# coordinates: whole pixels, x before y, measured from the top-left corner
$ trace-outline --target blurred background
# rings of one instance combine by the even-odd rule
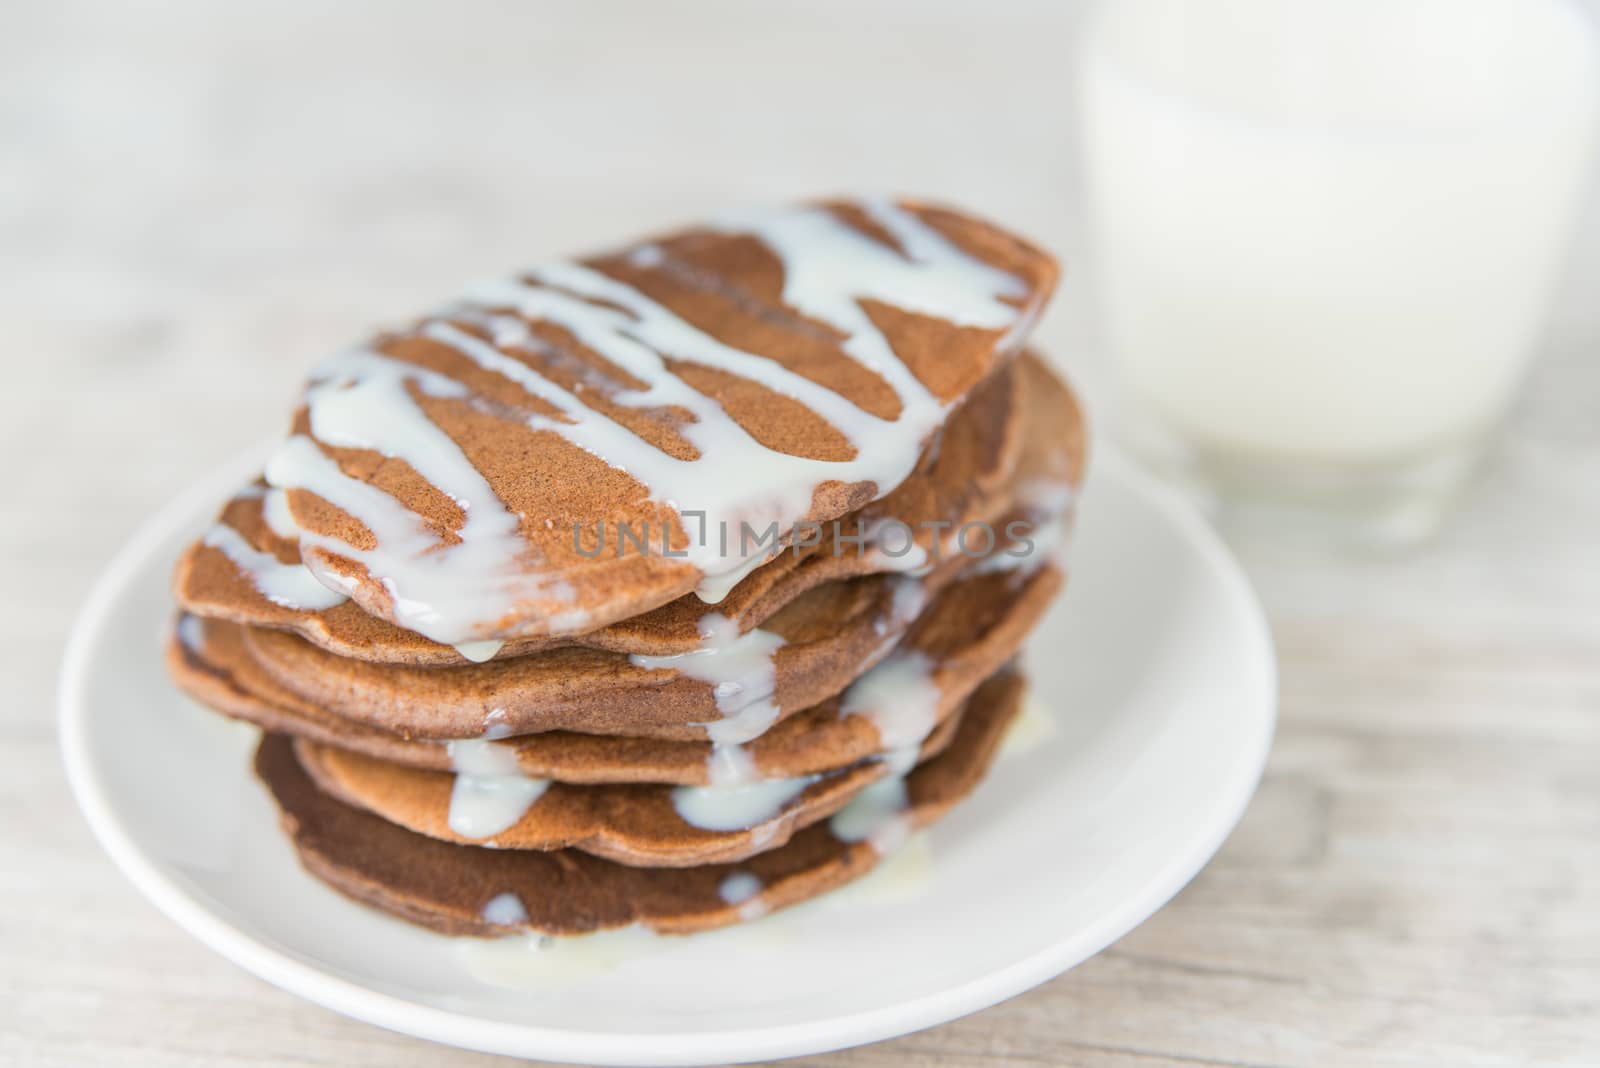
[[[466,1064],[476,1060],[377,1033],[271,991],[189,941],[135,896],[94,848],[60,781],[51,717],[55,664],[67,629],[96,572],[145,515],[227,457],[281,430],[301,377],[321,354],[436,303],[470,280],[693,219],[730,204],[861,190],[900,191],[954,202],[1032,236],[1066,261],[1066,280],[1036,338],[1087,393],[1092,417],[1114,420],[1078,151],[1077,60],[1083,5],[1042,0],[750,3],[184,3],[0,2],[0,427],[10,483],[0,503],[0,663],[12,691],[0,705],[0,1054],[13,1042],[23,1063],[80,1064],[135,1046],[146,1064],[200,1064],[244,1052],[277,1063]],[[1197,883],[1126,942],[1055,983],[977,1018],[854,1055],[854,1063],[987,1063],[985,1056],[1106,1065],[1392,1063],[1462,1063],[1580,1060],[1600,1048],[1595,895],[1600,892],[1600,569],[1594,565],[1600,518],[1600,216],[1590,182],[1534,362],[1500,446],[1451,523],[1428,544],[1404,553],[1351,556],[1268,536],[1236,543],[1271,615],[1282,661],[1283,723],[1268,778],[1244,825]]]

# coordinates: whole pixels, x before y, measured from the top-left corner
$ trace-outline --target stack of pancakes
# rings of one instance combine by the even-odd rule
[[[636,923],[676,933],[724,925],[800,901],[856,877],[970,791],[983,775],[1022,699],[1013,656],[1063,582],[1050,550],[1082,477],[1083,429],[1072,394],[1022,344],[1055,284],[1055,263],[1023,241],[961,213],[908,202],[856,200],[747,213],[481,287],[419,322],[329,359],[311,378],[287,440],[179,562],[169,668],[183,690],[218,711],[265,728],[256,763],[307,869],[345,893],[409,920],[452,934],[575,933]]]

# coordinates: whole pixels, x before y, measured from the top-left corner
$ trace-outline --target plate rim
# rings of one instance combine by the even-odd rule
[[[278,988],[339,1013],[397,1033],[470,1050],[598,1065],[690,1065],[744,1062],[819,1053],[890,1039],[957,1019],[1019,995],[1089,959],[1139,926],[1184,888],[1206,866],[1241,819],[1261,780],[1276,728],[1279,685],[1276,652],[1264,609],[1242,568],[1214,530],[1179,495],[1112,449],[1099,447],[1089,478],[1119,481],[1162,514],[1219,580],[1225,597],[1239,614],[1265,689],[1251,745],[1208,824],[1135,894],[1088,926],[1048,942],[1032,954],[953,986],[891,1005],[814,1020],[743,1029],[682,1033],[644,1032],[610,1033],[469,1017],[451,1010],[417,1003],[329,973],[251,936],[208,908],[145,853],[120,818],[93,766],[87,729],[89,715],[84,695],[91,653],[138,568],[170,533],[250,469],[259,465],[269,446],[264,444],[230,458],[146,517],[99,573],[69,631],[58,679],[58,728],[68,784],[97,842],[134,887],[181,929],[239,967]]]

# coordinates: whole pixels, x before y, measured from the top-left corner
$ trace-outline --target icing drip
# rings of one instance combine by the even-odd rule
[[[895,851],[909,836],[911,828],[908,812],[909,799],[904,778],[897,776],[875,782],[864,789],[848,804],[830,819],[830,830],[840,841],[853,842],[866,840],[878,854],[887,855]]]
[[[518,776],[522,774],[514,752],[510,747],[496,744],[488,738],[451,740],[446,746],[453,769],[459,774],[483,777],[505,777]]]
[[[912,575],[926,574],[931,569],[928,551],[915,541],[914,534],[908,526],[893,520],[883,519],[867,523],[860,533],[872,545],[867,551],[867,558],[873,566],[885,571],[908,573]]]
[[[721,720],[702,724],[715,746],[736,746],[760,736],[776,719],[780,711],[774,697],[776,677],[774,655],[785,644],[782,636],[757,628],[741,635],[736,622],[718,613],[710,613],[700,620],[701,647],[688,653],[663,656],[630,655],[632,664],[649,670],[671,670],[711,685]],[[726,764],[731,772],[741,766],[738,755],[729,753],[721,760],[713,753],[713,764]]]
[[[736,872],[724,878],[720,885],[719,890],[722,899],[729,904],[739,905],[760,893],[763,887],[761,879],[750,872]]]
[[[299,531],[288,505],[286,492],[280,489],[272,488],[261,492],[262,502],[262,518],[277,537],[298,541]]]
[[[204,626],[199,617],[184,613],[178,620],[176,626],[176,635],[180,643],[191,652],[201,652],[204,646]]]
[[[796,778],[767,780],[732,786],[679,786],[672,790],[673,804],[680,817],[693,826],[712,831],[733,831],[750,829],[774,819],[818,777],[814,775]]]
[[[753,555],[735,567],[719,574],[706,574],[694,590],[695,595],[704,602],[710,604],[719,604],[745,578],[766,563],[775,558],[776,554],[763,556]]]
[[[447,746],[455,774],[447,823],[455,833],[468,838],[487,838],[516,824],[549,787],[549,780],[532,778],[521,772],[511,749],[485,739],[453,740]]]
[[[914,578],[899,575],[890,577],[891,589],[891,601],[888,613],[874,620],[874,631],[880,636],[885,635],[893,628],[902,626],[912,621],[921,613],[927,602],[926,590],[922,582]]]
[[[769,822],[751,828],[751,852],[756,853],[765,851],[777,842],[779,827],[776,822]]]
[[[709,784],[716,786],[728,786],[759,781],[762,777],[754,759],[744,747],[738,744],[715,744],[707,758],[707,773]]]
[[[1075,495],[1074,487],[1063,481],[1038,479],[1029,481],[1018,489],[1018,502],[1034,515],[1034,521],[1024,535],[1031,544],[1025,551],[1017,551],[1018,545],[1009,546],[981,560],[969,570],[975,575],[1015,571],[1029,573],[1049,562],[1066,540],[1068,529],[1068,517]]]
[[[505,643],[497,640],[477,641],[457,643],[453,646],[458,653],[466,659],[475,663],[482,663],[491,659],[499,653]]]
[[[344,594],[321,583],[301,564],[285,564],[270,553],[253,548],[239,531],[225,524],[216,524],[206,534],[203,544],[221,550],[237,568],[247,576],[261,594],[273,603],[292,610],[317,611],[332,607],[347,599]]]
[[[522,818],[549,786],[548,780],[533,779],[525,776],[505,777],[483,777],[471,775],[457,775],[452,791],[447,825],[454,831],[465,838],[486,838],[512,827]]]
[[[923,744],[937,725],[943,695],[934,675],[934,663],[922,652],[896,652],[855,681],[842,696],[840,714],[867,716],[878,732],[884,760],[893,776],[869,785],[829,821],[834,836],[849,842],[866,840],[880,856],[895,852],[912,831],[908,810],[909,801],[904,777],[915,766]]]
[[[885,762],[899,775],[914,767],[924,741],[937,725],[942,693],[933,673],[933,662],[922,652],[901,652],[892,655],[851,684],[841,699],[840,712],[842,716],[859,715],[868,718],[877,731]]]
[[[501,706],[490,709],[485,718],[484,729],[482,736],[484,740],[498,740],[503,739],[511,735],[511,729],[507,721],[508,717],[507,710]]]
[[[767,911],[766,905],[758,896],[764,887],[760,878],[749,872],[736,872],[726,877],[719,886],[720,895],[727,904],[739,906],[738,912],[742,920],[749,921],[765,915]]]
[[[505,892],[495,896],[483,908],[481,914],[485,921],[496,926],[521,926],[527,922],[528,916],[524,904],[515,893]]]
[[[743,529],[787,531],[808,514],[816,487],[828,481],[873,483],[882,497],[912,471],[923,444],[943,422],[947,409],[900,360],[861,305],[877,301],[966,327],[1002,331],[1012,348],[1028,315],[1008,301],[1026,296],[1023,281],[967,255],[915,215],[883,199],[859,205],[901,247],[892,249],[817,206],[746,214],[724,220],[717,229],[758,236],[783,262],[785,304],[843,334],[842,349],[888,384],[900,397],[898,417],[885,420],[770,359],[734,348],[707,334],[634,288],[579,264],[559,264],[471,291],[465,308],[449,309],[420,331],[553,406],[559,417],[526,416],[535,429],[551,431],[642,482],[651,499],[677,509],[688,540],[686,559],[704,576],[697,592],[713,603],[771,555],[770,543],[748,547],[738,535]],[[318,494],[368,527],[378,544],[366,550],[327,536],[297,531],[305,547],[354,560],[392,595],[394,620],[435,640],[468,648],[524,603],[559,601],[572,595],[564,583],[531,573],[517,522],[456,444],[427,418],[412,394],[470,400],[468,388],[451,377],[360,349],[337,356],[319,371],[305,395],[313,435],[326,445],[368,449],[402,460],[458,504],[465,516],[455,538],[444,537],[382,490],[347,476],[307,437],[290,438],[268,464],[267,480],[275,489],[303,488]],[[678,431],[699,455],[683,461],[654,448],[500,347],[547,348],[522,318],[487,311],[505,307],[557,325],[645,385],[610,397],[629,407],[679,407],[691,417]],[[746,378],[809,407],[854,445],[854,456],[845,461],[813,461],[764,447],[711,399],[668,371],[663,355]],[[350,584],[311,554],[306,564],[324,585],[344,593]],[[556,613],[546,619],[553,634],[588,626],[585,612]],[[634,253],[634,264],[648,270],[664,264],[664,250],[645,246]],[[294,525],[279,497],[268,520],[286,538]],[[493,344],[445,320],[451,317],[489,330]],[[896,559],[909,569],[924,565],[909,552]]]

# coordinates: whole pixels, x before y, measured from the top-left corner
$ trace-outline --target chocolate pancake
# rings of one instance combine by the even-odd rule
[[[986,637],[937,662],[924,653],[900,650],[854,683],[832,707],[836,719],[863,717],[872,723],[879,750],[869,759],[800,777],[708,786],[552,784],[527,778],[502,744],[483,740],[456,754],[464,775],[422,770],[302,740],[301,761],[326,790],[412,830],[453,841],[487,841],[499,848],[553,849],[571,847],[634,865],[678,866],[734,860],[782,843],[795,830],[832,813],[863,787],[883,776],[888,765],[908,766],[940,747],[969,693],[1014,653],[1027,626],[1042,611],[1056,585],[1043,570],[1016,584],[1035,595],[1019,602],[1029,610],[1005,619],[998,628],[982,617],[972,619]]]
[[[476,660],[487,654],[508,657],[571,644],[641,655],[673,655],[694,649],[700,641],[702,620],[711,613],[736,622],[742,631],[758,624],[820,582],[914,565],[931,547],[932,532],[984,519],[1018,464],[1025,435],[1071,434],[1072,401],[1058,383],[1052,391],[1066,398],[1063,409],[1033,429],[1023,425],[1022,379],[1047,373],[1029,356],[1018,371],[1004,369],[978,386],[946,424],[914,473],[894,492],[840,521],[844,533],[866,532],[867,545],[837,545],[831,523],[815,545],[790,548],[743,579],[715,605],[690,593],[650,611],[582,634],[510,640],[500,645],[466,647]],[[185,552],[174,577],[175,596],[185,609],[197,615],[293,632],[343,658],[423,666],[460,665],[470,661],[461,651],[369,615],[355,603],[321,587],[301,566],[296,530],[282,493],[260,484],[245,489],[224,508],[213,531]],[[898,523],[919,537],[916,551],[898,541],[885,552],[871,552],[870,544],[882,538],[899,537]]]
[[[348,897],[450,935],[500,936],[526,931],[565,936],[638,923],[665,933],[685,933],[726,925],[806,900],[868,872],[905,832],[934,822],[981,781],[1020,703],[1023,682],[1014,673],[1002,673],[981,686],[969,703],[955,738],[942,754],[920,765],[903,780],[883,780],[828,823],[817,823],[796,834],[787,844],[738,863],[667,869],[631,867],[575,851],[551,852],[492,850],[440,841],[402,828],[320,791],[296,758],[293,741],[283,736],[266,736],[256,757],[256,770],[278,801],[284,823],[307,870]]]
[[[760,737],[741,747],[741,765],[716,775],[714,747],[709,743],[551,732],[491,743],[511,754],[517,771],[528,776],[577,783],[658,783],[702,786],[716,779],[796,777],[837,769],[884,750],[885,744],[871,716],[862,713],[842,714],[836,697],[779,722]],[[448,743],[408,739],[334,717],[280,689],[254,664],[243,647],[243,629],[235,625],[185,616],[178,628],[187,638],[172,637],[167,649],[168,670],[189,695],[223,714],[279,733],[414,768],[448,772],[453,765]]]
[[[848,673],[802,702],[799,689],[787,686],[775,655],[763,677],[760,660],[771,653],[759,646],[735,648],[735,652],[754,651],[755,659],[739,657],[727,677],[755,688],[764,676],[771,694],[721,720],[713,686],[697,691],[679,687],[678,693],[704,692],[706,703],[684,707],[669,704],[670,691],[648,683],[649,676],[669,674],[652,670],[629,671],[642,681],[635,689],[603,688],[596,701],[581,685],[566,689],[556,675],[547,704],[507,707],[504,695],[465,685],[446,692],[447,675],[496,668],[495,664],[456,669],[385,668],[408,676],[380,694],[358,690],[350,700],[339,700],[340,684],[327,689],[338,705],[334,709],[289,686],[254,657],[249,635],[232,624],[196,621],[180,625],[168,660],[178,684],[204,703],[273,729],[305,733],[320,740],[394,759],[393,746],[378,752],[359,743],[361,726],[411,741],[443,741],[551,732],[625,736],[635,740],[737,744],[759,737],[769,725],[834,695],[871,662],[894,647],[894,657],[923,656],[940,671],[976,682],[1015,651],[1060,586],[1060,573],[1053,567],[1041,566],[1027,572],[986,571],[968,575],[945,588],[915,620],[897,644],[889,633]],[[578,748],[547,744],[528,754],[529,763],[568,764]],[[663,751],[651,763],[680,766],[680,758],[667,759]],[[917,580],[898,575],[892,581],[903,589]],[[349,663],[334,660],[326,668],[334,675]],[[607,770],[627,781],[638,780],[621,769]],[[583,753],[604,753],[603,746],[586,746]],[[820,616],[815,625],[829,627],[828,616]],[[514,670],[521,660],[510,660],[503,666]]]
[[[783,845],[797,831],[834,814],[869,785],[903,769],[885,759],[871,759],[806,777],[728,786],[576,785],[523,779],[479,778],[409,768],[299,739],[297,759],[322,790],[341,800],[432,838],[501,849],[574,850],[639,867],[681,867],[734,862]],[[960,708],[899,759],[913,765],[943,750],[957,731]],[[523,800],[535,792],[538,796],[524,807]]]
[[[955,551],[922,578],[900,575],[824,583],[801,595],[760,626],[741,635],[733,622],[713,613],[702,617],[703,639],[695,651],[673,657],[644,657],[582,647],[569,647],[448,669],[373,664],[337,657],[289,633],[257,628],[246,631],[251,654],[282,686],[326,711],[404,735],[428,738],[477,736],[490,728],[511,735],[554,729],[663,736],[657,729],[711,721],[713,739],[742,743],[783,713],[807,707],[838,692],[900,636],[932,596],[969,560]]]
[[[1052,259],[990,224],[941,208],[862,199],[744,213],[575,262],[554,264],[482,287],[416,324],[330,358],[313,374],[287,439],[266,466],[265,481],[286,493],[281,517],[295,529],[303,562],[324,586],[350,598],[369,614],[452,646],[585,632],[650,610],[692,591],[714,602],[769,556],[765,540],[850,513],[900,487],[953,407],[1016,352],[1055,283]],[[276,581],[272,563],[235,554],[256,577]]]
[[[743,746],[716,747],[711,744],[556,731],[486,743],[510,756],[509,768],[527,776],[573,783],[654,783],[690,785],[805,776],[838,769],[884,751],[890,745],[874,709],[863,705],[845,713],[837,696],[776,723],[769,730]],[[412,768],[447,772],[454,767],[448,743],[409,739],[333,716],[280,688],[252,660],[243,645],[243,627],[185,616],[167,647],[168,670],[186,692],[213,709],[272,731]],[[1056,585],[1043,583],[1025,592],[1014,623],[973,634],[973,644],[956,651],[932,677],[941,694],[936,716],[942,723],[981,680],[1014,652],[1031,620],[1045,609]]]
[[[924,579],[898,575],[828,583],[807,592],[761,626],[741,636],[726,622],[707,634],[701,651],[673,657],[642,657],[573,646],[456,668],[423,668],[345,660],[282,631],[246,629],[249,654],[285,689],[335,715],[403,735],[426,738],[476,737],[489,730],[512,735],[561,728],[631,735],[637,726],[675,726],[721,720],[722,731],[754,735],[783,712],[805,708],[838,692],[904,633],[922,610],[927,596]]]

